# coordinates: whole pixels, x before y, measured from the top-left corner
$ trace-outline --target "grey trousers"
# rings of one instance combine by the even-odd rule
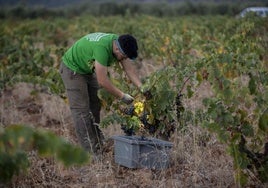
[[[101,147],[104,138],[102,132],[99,128],[98,125],[100,121],[100,114],[101,106],[100,101],[97,94],[99,87],[95,74],[89,75],[84,75],[78,74],[72,71],[63,63],[61,63],[60,68],[60,73],[65,86],[73,119],[77,136],[80,143],[83,148],[88,151],[96,154]]]

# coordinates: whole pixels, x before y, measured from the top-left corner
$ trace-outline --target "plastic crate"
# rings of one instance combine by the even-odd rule
[[[137,136],[113,136],[114,142],[114,146],[115,162],[120,165],[130,168],[140,168],[159,169],[163,169],[168,168],[170,160],[170,152],[173,145],[171,142],[169,142],[154,138],[149,138]]]

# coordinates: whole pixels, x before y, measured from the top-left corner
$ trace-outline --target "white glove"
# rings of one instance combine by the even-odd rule
[[[131,104],[134,100],[134,98],[130,95],[125,93],[121,99],[124,103],[129,104]]]

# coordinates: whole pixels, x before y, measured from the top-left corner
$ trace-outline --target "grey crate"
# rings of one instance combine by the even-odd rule
[[[171,142],[169,142],[154,138],[146,138],[138,136],[113,136],[114,142],[115,142],[114,147],[115,161],[116,163],[129,168],[139,168],[160,169],[164,169],[169,166],[170,158],[170,152],[173,145]]]

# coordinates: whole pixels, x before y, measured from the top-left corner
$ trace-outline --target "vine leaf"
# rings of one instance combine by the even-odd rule
[[[247,122],[243,124],[241,128],[241,133],[242,131],[243,135],[250,137],[253,137],[254,135],[254,131],[252,126]]]
[[[260,130],[264,131],[262,132],[267,132],[268,130],[268,109],[266,110],[265,111],[261,116],[259,119],[258,125]]]
[[[255,94],[256,92],[256,84],[255,80],[251,75],[250,78],[248,86],[250,93],[251,94]]]
[[[49,131],[37,130],[34,128],[22,125],[10,125],[4,129],[0,133],[0,182],[6,182],[10,181],[14,174],[24,173],[30,165],[27,155],[27,151],[37,150],[40,156],[49,157],[47,156],[55,157],[60,161],[66,166],[69,166],[73,164],[77,164],[80,165],[87,162],[90,158],[89,154],[81,148],[76,146],[69,143],[64,139]]]

